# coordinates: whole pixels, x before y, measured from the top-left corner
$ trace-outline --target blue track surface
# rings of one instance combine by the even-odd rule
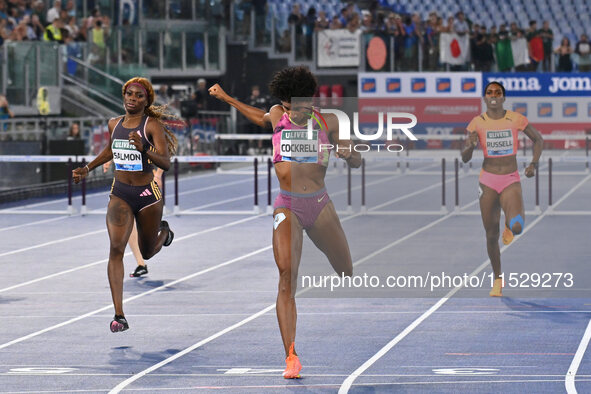
[[[489,282],[477,288],[404,289],[304,290],[298,298],[297,346],[303,366],[302,379],[287,382],[280,376],[284,368],[283,351],[274,309],[278,276],[271,247],[272,219],[266,212],[266,170],[260,167],[260,214],[172,215],[173,183],[167,182],[168,220],[175,233],[175,242],[148,262],[150,273],[142,279],[125,277],[124,306],[131,330],[113,335],[108,328],[113,312],[106,272],[108,242],[104,214],[107,202],[107,189],[87,196],[88,216],[3,214],[0,250],[0,304],[3,310],[0,331],[0,392],[127,392],[334,393],[340,389],[354,393],[394,392],[481,393],[565,393],[568,370],[576,363],[574,385],[579,393],[591,392],[591,357],[584,340],[591,317],[591,289],[589,233],[591,229],[591,177],[581,164],[556,164],[553,169],[553,211],[548,210],[547,167],[540,167],[540,214],[526,214],[526,231],[502,252],[503,270],[508,273],[572,273],[576,286],[542,289],[505,287],[503,298],[488,298]],[[448,159],[446,215],[436,213],[441,210],[440,164],[413,164],[406,172],[398,172],[386,163],[368,164],[366,183],[367,215],[360,213],[360,171],[353,171],[352,213],[340,216],[350,244],[356,275],[409,275],[444,271],[450,275],[473,274],[479,277],[490,273],[477,199],[477,170],[459,171],[459,210],[454,212],[453,162]],[[243,174],[207,172],[179,179],[181,211],[253,211],[253,176],[246,167]],[[300,275],[331,275],[332,271],[324,256],[306,238]],[[327,176],[327,189],[338,211],[347,211],[346,173],[332,169]],[[65,210],[66,199],[58,197],[12,204],[9,208]],[[534,181],[522,179],[526,211],[535,211]],[[136,267],[132,254],[125,255],[126,275]],[[423,211],[431,214],[401,215],[399,211]],[[279,187],[273,179],[273,199]]]

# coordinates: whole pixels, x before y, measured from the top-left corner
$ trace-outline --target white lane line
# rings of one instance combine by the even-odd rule
[[[576,394],[577,392],[575,384],[575,378],[579,367],[586,350],[591,339],[591,319],[588,324],[582,339],[580,343],[573,359],[570,365],[565,378],[565,387],[568,394]]]
[[[346,394],[349,390],[354,382],[359,376],[393,348],[397,344],[439,308],[459,291],[463,287],[455,287],[430,308],[408,326],[388,343],[383,347],[368,360],[347,377],[339,389],[339,394]],[[527,226],[520,235],[516,236],[512,243],[501,248],[501,253],[514,244],[546,216],[549,211],[547,210],[532,222],[531,225]],[[573,193],[587,181],[591,178],[590,174],[568,191],[562,198],[558,200],[555,206],[557,206],[561,203]],[[467,276],[476,275],[488,266],[490,262],[488,259]]]
[[[220,331],[205,339],[200,341],[168,358],[136,374],[120,383],[109,392],[109,394],[115,394],[119,392],[130,384],[149,373],[158,369],[166,365],[184,355],[241,326],[265,314],[269,311],[275,308],[276,304],[272,304],[241,321]],[[357,266],[368,260],[378,254],[422,232],[448,218],[453,216],[452,212],[411,233],[406,236],[395,241],[365,257],[355,262],[352,266]],[[341,222],[344,222],[358,216],[362,215],[362,212],[343,219]],[[301,295],[312,288],[306,288],[297,292]]]
[[[5,288],[0,289],[0,293],[19,288],[31,284],[55,277],[90,267],[108,262],[108,259],[102,259],[102,260],[91,263],[55,273]],[[174,242],[177,242],[197,236],[222,229],[236,225],[259,218],[264,215],[258,215],[238,220],[222,225],[214,227],[177,238]],[[131,255],[133,253],[129,252],[124,255],[125,256]],[[105,230],[100,230],[98,232],[107,231]]]
[[[186,276],[158,287],[125,299],[124,298],[123,303],[126,303],[156,292],[173,286],[177,284],[207,273],[243,260],[269,250],[273,247],[269,245],[251,252],[247,253],[235,258],[216,265],[197,272]],[[50,331],[57,329],[99,313],[113,308],[112,303],[106,306],[57,324],[5,343],[0,344],[0,350],[35,337]]]
[[[77,235],[58,239],[40,244],[35,245],[24,248],[13,250],[8,252],[0,253],[0,257],[3,257],[23,252],[40,248],[47,246],[53,245],[85,237],[91,235],[100,234],[98,233],[106,232],[106,229],[98,230]]]
[[[27,223],[6,227],[0,229],[0,232],[13,230],[16,229],[28,226],[52,222],[54,221],[66,219],[67,218],[71,216],[67,215],[64,215],[66,216],[61,216],[53,218],[42,220]]]

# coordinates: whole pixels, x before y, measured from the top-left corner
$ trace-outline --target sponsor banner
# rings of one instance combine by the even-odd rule
[[[504,108],[520,113],[527,117],[531,123],[541,122],[548,123],[570,123],[591,122],[591,97],[512,97],[508,96],[505,101]],[[486,107],[483,100],[480,111],[485,113]]]
[[[353,33],[346,29],[337,29],[335,30],[323,30],[318,32],[317,51],[317,59],[318,67],[358,67],[360,63],[361,30]]]
[[[559,124],[545,123],[532,123],[532,126],[536,128],[543,136],[550,135],[554,137],[567,136],[585,136],[589,132],[591,135],[591,125],[588,123],[563,123]],[[565,149],[581,149],[585,148],[585,140],[573,140],[565,139],[563,140],[548,140],[544,141],[544,148]],[[527,144],[529,147],[532,143],[527,139]]]
[[[505,88],[508,97],[520,96],[541,97],[574,96],[591,96],[591,75],[587,73],[575,74],[577,73],[482,73],[482,88],[478,94],[484,95],[484,88],[489,82],[498,81],[502,83]]]
[[[482,89],[478,88],[482,85],[482,74],[477,72],[455,73],[447,73],[443,72],[433,73],[385,73],[358,73],[358,80],[359,97],[398,97],[403,98],[426,97],[436,98],[465,97],[481,97]]]
[[[426,122],[462,122],[466,125],[470,122],[473,117],[481,113],[481,98],[442,98],[437,100],[426,98],[359,98],[359,117],[361,122],[377,122],[376,114],[380,112],[385,114],[388,112],[400,112],[411,113],[415,115],[419,124]]]

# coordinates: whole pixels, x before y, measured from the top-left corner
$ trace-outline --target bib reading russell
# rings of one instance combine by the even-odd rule
[[[486,113],[484,113],[474,118],[467,127],[468,132],[477,132],[485,158],[492,157],[502,157],[516,155],[518,146],[518,132],[524,130],[528,124],[527,118],[516,112],[507,110],[504,117],[500,119],[490,119]]]

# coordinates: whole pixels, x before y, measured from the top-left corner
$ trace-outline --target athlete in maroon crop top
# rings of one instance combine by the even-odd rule
[[[108,274],[112,297],[115,309],[115,316],[110,325],[111,332],[124,331],[130,327],[124,316],[122,302],[124,268],[123,263],[123,255],[135,220],[138,232],[138,243],[143,258],[147,260],[160,251],[161,247],[170,245],[174,236],[166,221],[162,221],[163,204],[160,190],[153,177],[152,163],[166,171],[170,166],[170,156],[175,153],[177,144],[175,136],[163,125],[161,118],[167,116],[162,107],[151,106],[154,100],[154,91],[148,79],[136,77],[126,82],[122,90],[126,115],[109,120],[108,125],[111,136],[111,141],[96,158],[87,165],[73,170],[73,178],[75,183],[86,177],[91,170],[113,160],[115,167],[115,176],[108,205],[106,220],[110,243]]]

